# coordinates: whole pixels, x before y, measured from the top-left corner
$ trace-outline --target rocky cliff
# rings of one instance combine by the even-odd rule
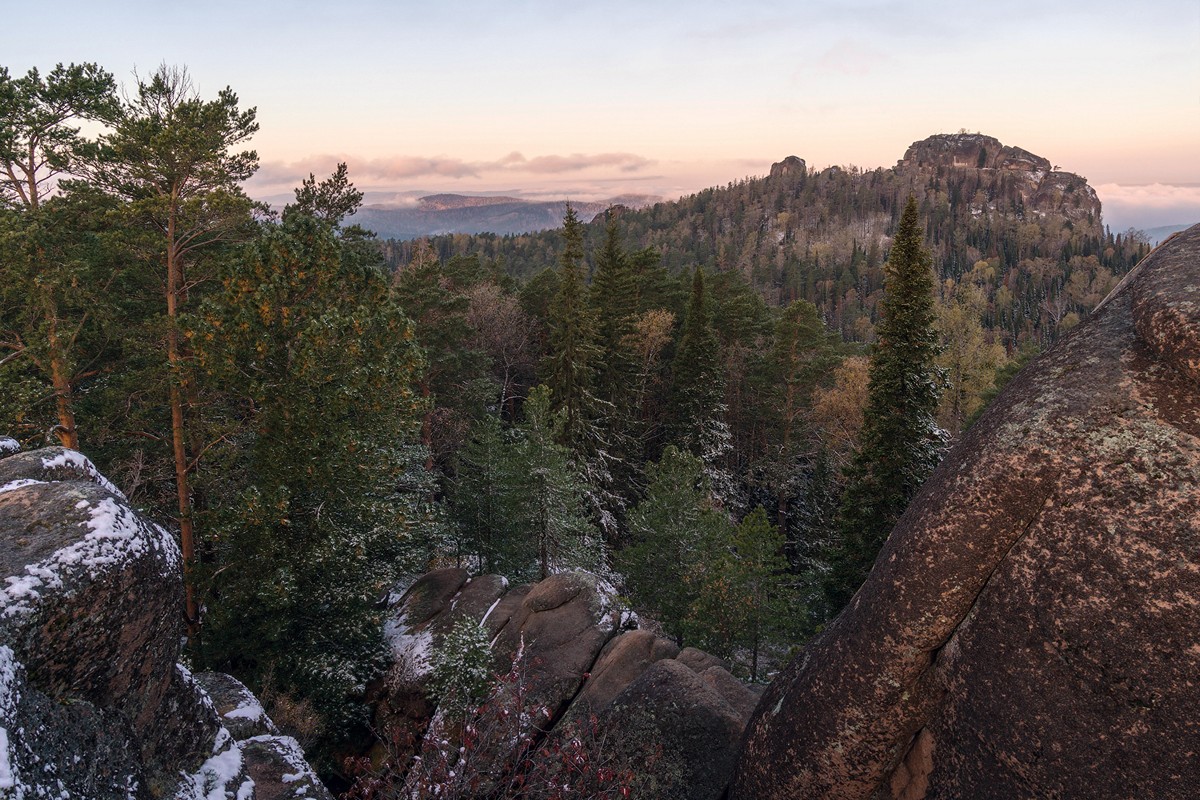
[[[651,632],[633,627],[637,622],[615,602],[611,588],[588,572],[559,573],[535,584],[512,587],[500,576],[469,577],[464,569],[442,569],[423,576],[395,598],[388,611],[385,632],[393,650],[393,663],[386,677],[372,688],[376,729],[381,737],[374,760],[391,757],[401,774],[436,715],[443,713],[428,693],[432,659],[456,623],[464,619],[482,627],[491,646],[492,670],[498,675],[519,671],[521,709],[535,719],[533,738],[546,744],[523,767],[540,777],[555,774],[556,765],[538,762],[560,757],[566,740],[586,739],[588,744],[577,754],[580,759],[602,759],[610,772],[629,771],[638,797],[715,800],[723,795],[731,778],[740,737],[758,696],[729,673],[727,663],[693,648],[682,649]],[[478,750],[471,750],[459,763],[459,770],[473,770],[482,776],[505,773],[522,736],[506,736],[507,742],[480,765]],[[487,723],[473,723],[477,732]]]
[[[179,661],[183,630],[180,555],[172,535],[133,511],[123,495],[78,452],[56,448],[20,453],[12,440],[0,439],[0,672],[0,797],[87,800],[173,798],[180,800],[331,798],[308,766],[295,739],[280,735],[251,693],[227,675],[192,675]]]
[[[740,800],[787,798],[1178,798],[1194,796],[1200,781],[1200,681],[1200,373],[1200,225],[1166,242],[1127,276],[1090,319],[1020,374],[940,466],[893,531],[864,586],[834,623],[769,687],[749,726],[732,796]]]

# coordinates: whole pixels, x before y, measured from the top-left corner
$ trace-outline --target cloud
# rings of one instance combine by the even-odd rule
[[[480,178],[487,174],[514,174],[521,173],[537,175],[578,173],[594,169],[615,169],[623,173],[637,172],[654,164],[652,160],[636,154],[619,152],[593,154],[545,155],[528,158],[519,152],[512,152],[498,159],[475,161],[443,156],[432,157],[400,156],[387,158],[363,159],[347,154],[323,154],[292,162],[264,162],[252,182],[256,186],[285,184],[294,185],[311,173],[319,176],[332,173],[339,162],[348,163],[351,178],[360,184],[367,185],[423,178]]]
[[[1148,184],[1124,184],[1108,183],[1095,186],[1098,194],[1104,202],[1126,203],[1145,207],[1164,208],[1185,205],[1200,205],[1200,185],[1190,184],[1175,185],[1158,183]]]
[[[1095,187],[1103,205],[1103,216],[1106,223],[1116,231],[1131,227],[1146,229],[1163,225],[1186,224],[1200,221],[1200,184],[1127,184],[1105,183]]]
[[[553,155],[541,156],[526,160],[518,153],[514,153],[508,158],[519,157],[520,161],[511,161],[505,165],[506,168],[539,174],[552,174],[574,172],[600,167],[614,167],[623,172],[634,172],[655,163],[651,160],[631,153],[574,154],[566,156]]]
[[[811,61],[800,66],[796,74],[797,79],[809,73],[822,74],[835,73],[850,76],[864,76],[888,67],[894,63],[894,59],[881,50],[858,40],[843,38],[834,43],[819,56]]]

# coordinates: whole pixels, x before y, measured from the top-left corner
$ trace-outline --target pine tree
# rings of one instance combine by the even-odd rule
[[[203,302],[191,336],[201,379],[223,389],[223,398],[203,407],[205,428],[222,433],[205,457],[206,469],[197,474],[199,490],[213,501],[203,508],[205,561],[201,569],[208,613],[194,648],[207,667],[233,672],[253,685],[308,698],[321,715],[333,741],[366,722],[360,688],[374,675],[381,658],[377,601],[402,570],[422,567],[424,548],[414,525],[427,511],[401,488],[412,465],[419,401],[410,388],[421,365],[410,323],[390,296],[389,278],[342,241],[333,221],[292,209],[224,267],[219,289]]]
[[[74,404],[79,381],[93,353],[79,353],[79,343],[109,303],[97,302],[104,293],[98,284],[111,283],[112,264],[98,264],[98,258],[81,258],[81,240],[92,238],[100,215],[80,216],[81,203],[43,215],[44,202],[61,178],[78,173],[82,152],[92,145],[74,124],[83,119],[109,123],[120,114],[113,76],[93,63],[58,65],[44,78],[35,67],[22,78],[12,79],[6,67],[0,67],[0,204],[10,202],[25,213],[16,215],[9,233],[22,232],[3,248],[7,256],[1,283],[25,299],[12,317],[9,312],[0,316],[11,321],[17,314],[25,319],[0,333],[0,366],[18,357],[27,361],[14,367],[29,376],[41,372],[53,393],[57,423],[54,430],[63,447],[80,448]],[[82,230],[76,231],[70,223],[82,222]],[[86,274],[91,267],[97,274]]]
[[[868,397],[859,449],[848,471],[848,485],[842,501],[838,540],[826,582],[826,592],[832,611],[840,610],[865,579],[886,537],[941,457],[947,437],[935,422],[943,381],[935,362],[939,349],[934,294],[934,276],[929,252],[925,249],[916,200],[910,196],[901,218],[885,268],[885,294],[876,331],[878,339],[871,355]]]
[[[157,235],[156,251],[162,254],[163,291],[165,303],[165,356],[171,424],[170,439],[184,565],[187,619],[193,633],[200,617],[191,574],[195,561],[195,539],[191,480],[201,446],[190,440],[189,421],[188,351],[181,323],[196,275],[188,272],[202,252],[224,243],[248,239],[253,205],[239,185],[256,171],[259,162],[254,150],[232,152],[257,133],[256,109],[239,110],[237,95],[227,87],[211,102],[198,98],[186,70],[162,65],[148,81],[139,81],[135,97],[89,157],[88,176],[100,187],[128,201],[129,213]]]

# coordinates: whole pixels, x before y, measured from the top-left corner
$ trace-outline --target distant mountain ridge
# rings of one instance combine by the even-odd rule
[[[502,235],[527,233],[556,228],[561,225],[567,202],[571,203],[580,217],[589,220],[615,205],[637,208],[647,206],[660,199],[652,196],[627,194],[596,202],[577,202],[568,200],[532,201],[510,196],[487,196],[444,193],[423,196],[412,202],[365,205],[351,220],[384,238],[407,240],[433,235],[494,233]]]
[[[1174,234],[1187,229],[1194,223],[1182,224],[1160,226],[1147,229],[1143,231],[1146,235],[1148,241],[1151,246],[1156,246],[1161,243]]]

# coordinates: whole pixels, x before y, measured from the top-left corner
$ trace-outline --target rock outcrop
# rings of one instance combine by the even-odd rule
[[[522,702],[532,709],[549,739],[574,736],[572,726],[587,726],[596,741],[604,741],[607,762],[629,765],[654,796],[715,800],[723,795],[731,777],[740,738],[757,696],[728,672],[728,665],[703,651],[680,647],[646,630],[631,628],[636,620],[616,602],[612,589],[591,573],[570,572],[553,575],[539,583],[508,588],[507,581],[494,575],[469,578],[464,570],[440,569],[420,577],[390,605],[384,627],[394,658],[386,678],[371,689],[376,729],[383,736],[374,756],[404,759],[413,753],[437,709],[428,692],[432,656],[457,621],[467,617],[483,627],[490,642],[495,673],[507,674],[519,656]],[[490,753],[487,758],[502,763],[508,754]]]
[[[1138,266],[1084,324],[1021,373],[946,458],[894,529],[866,582],[847,608],[766,691],[748,728],[732,796],[738,800],[786,798],[1179,798],[1193,796],[1200,783],[1200,643],[1200,276],[1200,225],[1166,242]]]
[[[1101,206],[1099,198],[1084,178],[1073,173],[1058,171],[1049,160],[1018,147],[1004,145],[993,137],[975,133],[938,134],[912,144],[897,165],[897,171],[924,174],[950,169],[979,171],[995,187],[989,190],[993,195],[997,190],[1014,193],[1036,214],[1059,213],[1068,219],[1098,225],[1101,218]],[[982,213],[989,211],[986,194],[977,201],[972,200],[973,210]]]
[[[0,439],[0,658],[0,797],[16,799],[50,797],[65,800],[232,798],[266,800],[287,797],[329,798],[292,738],[280,736],[246,688],[227,676],[192,677],[178,662],[182,632],[182,588],[180,554],[172,536],[134,511],[120,492],[79,453],[57,447],[18,454],[11,440]],[[230,703],[217,708],[203,686],[218,686]],[[270,749],[273,761],[256,753]]]

